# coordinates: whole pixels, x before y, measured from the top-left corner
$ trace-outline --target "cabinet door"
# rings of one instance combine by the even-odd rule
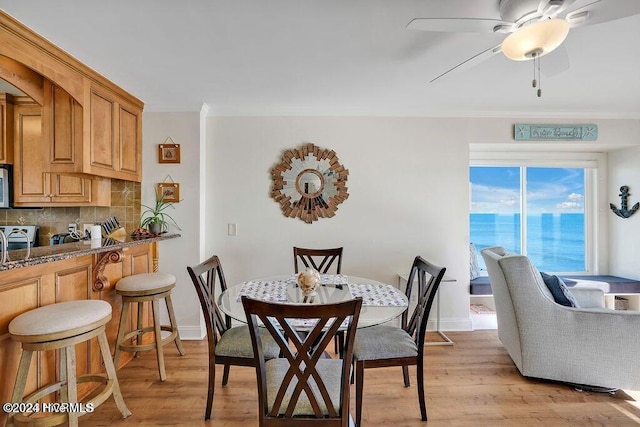
[[[67,173],[82,172],[82,148],[83,110],[81,105],[67,92],[50,82],[46,82],[44,93],[43,120],[43,145],[46,170],[50,172],[58,172]]]
[[[40,204],[49,202],[50,189],[47,178],[44,173],[44,162],[42,146],[42,109],[38,106],[20,106],[15,107],[14,146],[15,161],[14,168],[14,202],[18,207],[22,203],[33,203]]]
[[[42,149],[43,138],[42,113],[43,109],[38,106],[29,105],[25,106],[15,106],[14,135],[14,149],[15,155],[14,178],[14,205],[18,207],[69,206],[81,206],[85,205],[106,206],[110,205],[110,181],[106,179],[92,179],[82,175],[49,173],[46,157],[46,151]]]
[[[13,128],[14,130],[13,117],[14,108],[13,101],[13,97],[9,94],[0,94],[0,163],[9,164],[13,164],[14,159],[13,158]]]
[[[88,133],[89,147],[89,154],[83,157],[90,160],[84,172],[96,175],[140,182],[141,178],[142,153],[141,122],[141,110],[129,105],[114,94],[95,86],[91,86],[88,93],[89,105],[88,110],[89,119],[85,119],[85,123],[90,123],[90,128]]]
[[[66,203],[91,203],[91,180],[84,178],[75,176],[58,174],[50,174],[51,187],[52,193],[51,202]]]

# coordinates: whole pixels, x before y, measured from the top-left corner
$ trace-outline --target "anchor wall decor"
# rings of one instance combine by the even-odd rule
[[[622,218],[628,218],[636,212],[640,207],[640,202],[636,203],[631,209],[628,209],[628,205],[629,187],[627,186],[621,186],[620,188],[621,208],[617,209],[614,204],[610,203],[610,207],[613,212],[618,216]]]

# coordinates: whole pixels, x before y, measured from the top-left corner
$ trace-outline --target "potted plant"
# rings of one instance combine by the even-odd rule
[[[168,230],[169,223],[173,224],[178,230],[181,230],[177,223],[169,214],[164,211],[168,208],[174,208],[173,203],[164,201],[164,196],[156,201],[155,206],[151,207],[146,205],[141,205],[147,209],[142,213],[141,218],[140,227],[148,229],[151,234],[159,234]]]

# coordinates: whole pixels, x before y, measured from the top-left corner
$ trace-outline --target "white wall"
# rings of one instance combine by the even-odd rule
[[[175,209],[169,209],[168,213],[175,219],[181,230],[171,229],[171,231],[180,233],[182,237],[159,242],[159,270],[174,274],[177,279],[176,287],[172,293],[172,299],[181,337],[185,339],[202,338],[205,334],[201,327],[200,306],[195,290],[186,270],[186,266],[198,264],[202,259],[202,251],[199,245],[201,228],[200,209],[201,198],[200,167],[201,146],[200,142],[200,113],[143,113],[143,164],[142,203],[147,206],[155,204],[155,184],[164,181],[169,176],[180,185],[180,202],[175,204]],[[169,136],[181,146],[181,164],[158,164],[158,144],[164,143]]]
[[[195,338],[202,336],[199,302],[184,268],[214,254],[220,255],[229,285],[256,277],[287,272],[293,270],[292,249],[294,245],[316,247],[345,246],[343,270],[348,274],[367,276],[393,284],[397,284],[396,273],[407,272],[414,256],[418,254],[447,267],[447,274],[459,280],[454,284],[444,284],[442,290],[442,326],[444,330],[470,329],[468,283],[468,180],[469,146],[485,151],[545,150],[558,148],[558,144],[527,143],[517,144],[513,141],[513,123],[554,122],[528,119],[297,117],[208,117],[205,130],[200,128],[199,113],[144,113],[144,157],[143,202],[151,202],[154,184],[170,174],[181,185],[183,201],[176,205],[176,218],[182,227],[182,238],[160,243],[160,268],[179,276],[174,298],[181,336]],[[270,198],[270,169],[279,162],[283,151],[306,142],[335,150],[344,166],[350,170],[348,185],[350,196],[339,208],[334,218],[320,220],[310,225],[282,215],[278,204]],[[610,212],[609,226],[626,225],[611,236],[611,273],[637,278],[631,254],[636,253],[633,237],[640,228],[640,214],[617,224]],[[607,151],[609,146],[633,146],[639,143],[640,123],[635,120],[599,120],[600,135],[597,143],[573,143],[569,150]],[[609,165],[609,200],[618,204],[617,191],[620,185],[630,185],[632,192],[637,187],[640,201],[640,184],[630,182],[640,175],[637,165],[640,151],[613,152]],[[182,163],[178,165],[157,164],[157,146],[169,136],[182,145]],[[228,223],[238,224],[238,236],[227,236]],[[206,147],[198,144],[206,132]],[[204,242],[204,252],[198,250],[198,242]],[[566,120],[562,122],[582,122],[586,120]]]
[[[208,182],[212,185],[206,221],[212,224],[206,251],[220,255],[229,285],[255,277],[291,272],[293,268],[292,246],[327,247],[344,246],[343,273],[369,277],[393,284],[397,283],[397,273],[407,273],[415,256],[420,255],[447,268],[447,274],[460,279],[457,284],[442,286],[442,300],[447,319],[442,326],[447,329],[468,329],[468,285],[464,280],[468,275],[468,146],[457,120],[442,120],[382,118],[339,118],[277,117],[273,118],[209,118],[209,157]],[[270,197],[270,169],[279,162],[283,151],[307,142],[335,150],[342,164],[349,169],[348,189],[350,196],[339,208],[335,217],[307,224],[300,220],[284,217],[278,204]],[[238,223],[238,236],[227,236],[227,223]]]
[[[610,263],[610,274],[629,278],[640,279],[640,212],[626,219],[620,218],[610,211],[607,204],[609,229]],[[628,209],[630,209],[635,203],[640,202],[640,147],[635,147],[609,152],[609,202],[614,204],[617,208],[621,208],[620,187],[624,185],[629,187]],[[640,134],[635,137],[640,145]]]

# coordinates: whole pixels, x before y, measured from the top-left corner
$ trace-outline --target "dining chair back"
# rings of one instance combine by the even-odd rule
[[[299,260],[305,268],[313,268],[323,274],[328,273],[334,262],[335,262],[335,274],[341,274],[341,267],[343,247],[327,249],[314,249],[294,247],[293,249],[294,257],[294,269],[295,273],[299,273]]]
[[[259,425],[264,427],[288,425],[296,426],[313,425],[349,427],[351,419],[349,412],[350,387],[350,372],[354,339],[362,302],[361,298],[333,304],[281,304],[256,300],[243,296],[242,301],[249,326],[256,362],[256,371],[259,405]],[[324,358],[324,350],[339,329],[345,329],[346,334],[344,358],[340,359]],[[278,344],[283,357],[265,361],[261,330],[265,328]]]
[[[205,420],[210,419],[214,395],[215,373],[215,364],[224,365],[222,385],[227,385],[231,365],[242,366],[254,366],[255,364],[248,325],[232,327],[231,318],[223,313],[216,304],[216,295],[228,289],[220,261],[217,256],[213,256],[194,267],[188,266],[187,270],[196,289],[204,316],[208,340],[209,360],[209,374],[207,400],[205,411]],[[278,357],[279,350],[277,344],[269,337],[265,337],[265,357]]]
[[[418,396],[422,420],[427,422],[427,415],[424,388],[424,371],[423,367],[424,345],[429,314],[438,289],[447,268],[436,266],[417,255],[412,265],[408,280],[406,293],[409,298],[412,292],[418,292],[417,304],[410,317],[406,313],[402,317],[400,327],[385,325],[381,325],[365,328],[359,331],[355,341],[353,355],[356,368],[356,426],[361,424],[364,377],[364,369],[369,368],[399,366],[403,368],[405,387],[409,386],[408,366],[416,365],[417,374]]]
[[[324,249],[316,249],[293,247],[294,259],[294,269],[295,273],[299,273],[299,268],[298,261],[300,261],[305,268],[313,268],[320,273],[327,274],[335,261],[335,274],[341,274],[341,268],[343,247]],[[334,341],[334,352],[337,354],[342,354],[344,350],[344,335],[343,331],[339,331],[336,335]]]

